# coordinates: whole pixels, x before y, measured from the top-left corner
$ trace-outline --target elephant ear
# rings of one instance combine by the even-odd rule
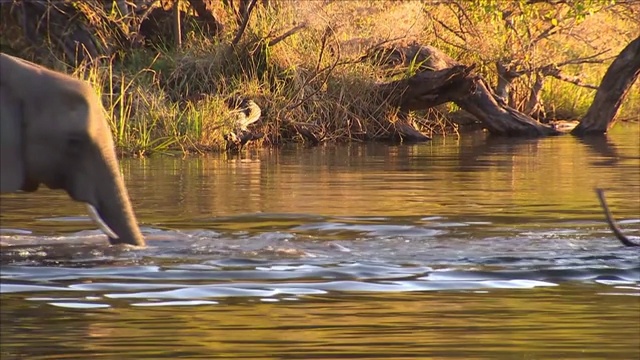
[[[13,96],[6,85],[0,83],[0,193],[13,192],[22,189],[25,178],[25,166],[23,156],[22,112],[21,108],[20,101]]]

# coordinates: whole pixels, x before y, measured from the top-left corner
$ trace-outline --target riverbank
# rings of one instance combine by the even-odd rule
[[[256,146],[298,142],[327,142],[395,140],[394,127],[399,118],[427,136],[452,135],[477,125],[451,102],[428,110],[403,113],[379,99],[376,85],[411,76],[421,70],[421,64],[408,59],[394,63],[380,58],[377,45],[416,43],[438,47],[462,64],[476,64],[476,72],[497,89],[500,85],[496,69],[497,61],[513,67],[506,74],[521,73],[510,85],[508,99],[514,108],[531,113],[543,121],[558,119],[577,119],[586,113],[595,93],[592,85],[598,85],[612,59],[636,34],[637,26],[621,8],[598,8],[590,15],[571,14],[559,6],[528,7],[515,19],[506,19],[502,9],[470,5],[464,9],[467,19],[454,26],[461,12],[451,5],[431,5],[418,2],[331,2],[309,1],[294,8],[290,2],[277,2],[277,6],[256,6],[241,37],[235,42],[239,27],[228,14],[218,16],[226,27],[215,38],[194,30],[183,33],[183,44],[178,48],[168,42],[131,48],[114,56],[75,69],[74,74],[91,82],[103,100],[119,152],[124,155],[140,156],[171,151],[198,153],[223,150],[228,142],[224,137],[238,129],[237,114],[229,105],[229,98],[240,96],[254,101],[261,109],[261,118],[248,129],[265,136],[253,142]],[[640,112],[640,87],[636,83],[622,107],[620,119],[637,119]],[[35,57],[34,50],[4,37],[2,49],[26,58]],[[542,73],[549,63],[561,66],[562,77]],[[35,61],[63,70],[50,56]],[[533,90],[540,86],[539,98],[532,106]]]

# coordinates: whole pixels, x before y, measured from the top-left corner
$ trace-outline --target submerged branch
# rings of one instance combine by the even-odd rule
[[[624,235],[619,227],[615,221],[604,196],[604,192],[601,188],[596,188],[595,190],[600,202],[604,212],[606,220],[610,228],[613,232],[617,239],[624,245],[629,247],[640,246],[640,245],[632,242]]]

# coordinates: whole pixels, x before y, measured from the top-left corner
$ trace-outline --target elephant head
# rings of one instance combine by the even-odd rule
[[[33,193],[41,183],[52,189],[63,189],[75,200],[88,204],[90,215],[108,236],[111,244],[128,244],[141,246],[145,244],[137,223],[119,167],[109,126],[104,116],[104,110],[100,101],[89,84],[65,74],[53,71],[19,58],[0,53],[0,189],[2,193],[21,190]]]

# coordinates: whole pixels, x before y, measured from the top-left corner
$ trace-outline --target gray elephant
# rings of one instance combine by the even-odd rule
[[[120,171],[109,126],[105,118],[102,104],[89,84],[65,74],[59,73],[19,58],[0,53],[0,189],[2,193],[22,190],[28,192],[36,191],[41,183],[52,189],[64,189],[73,199],[87,204],[90,216],[107,235],[111,244],[129,244],[144,247],[145,243],[139,228]]]

